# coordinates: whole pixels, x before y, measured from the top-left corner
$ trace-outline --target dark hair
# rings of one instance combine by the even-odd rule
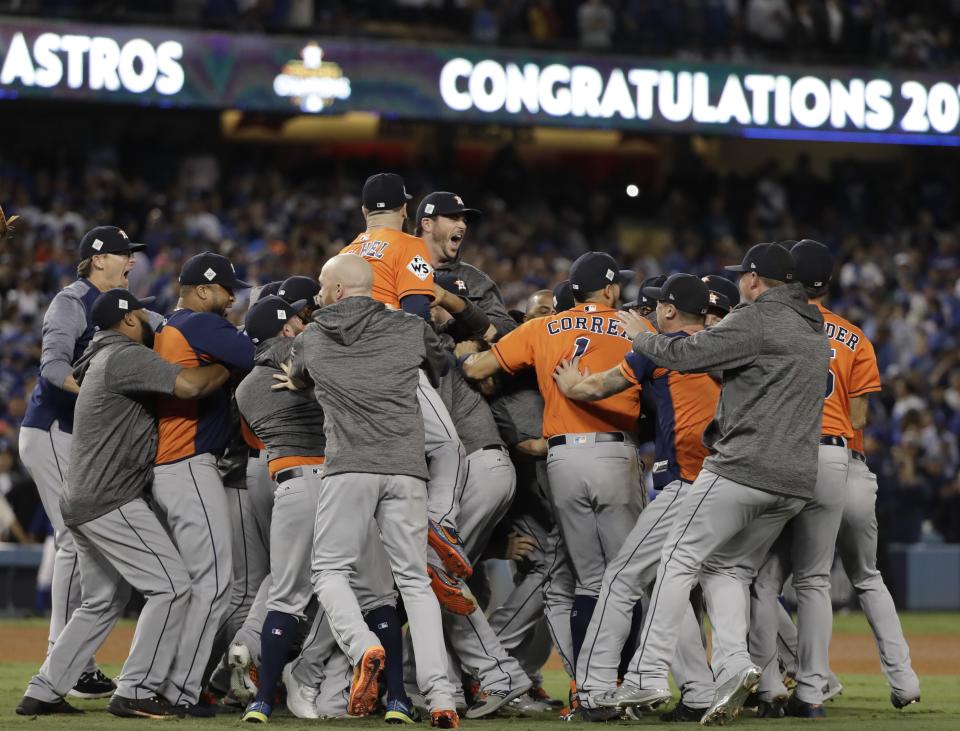
[[[678,316],[681,322],[685,324],[696,324],[703,325],[705,322],[705,315],[694,313],[685,312],[678,309]]]
[[[80,262],[77,267],[77,278],[88,278],[91,274],[93,270],[92,257],[88,257]]]
[[[575,301],[581,303],[589,301],[593,297],[601,295],[604,289],[600,289],[589,292],[581,293],[573,290],[573,296]]]
[[[825,284],[820,287],[805,287],[805,291],[808,297],[812,299],[822,297],[826,295],[829,291],[829,284]]]

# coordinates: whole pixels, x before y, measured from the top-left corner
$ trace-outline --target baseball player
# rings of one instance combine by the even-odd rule
[[[434,275],[426,247],[422,239],[405,234],[402,229],[407,216],[406,205],[410,197],[400,176],[392,173],[382,173],[369,177],[363,187],[362,200],[367,229],[339,253],[357,254],[370,263],[374,276],[372,297],[391,308],[418,315],[429,321],[431,317],[430,306],[435,297]],[[429,568],[433,588],[441,602],[447,601],[448,587],[457,585],[454,577],[467,578],[472,571],[457,532],[458,502],[466,476],[466,456],[447,409],[425,375],[421,374],[417,392],[424,425],[426,450],[430,472],[428,487],[428,507],[430,515],[429,545],[438,558]],[[462,611],[457,602],[447,606],[453,611]]]
[[[701,280],[707,285],[710,295],[710,300],[705,321],[705,326],[710,327],[721,321],[740,301],[740,296],[736,285],[728,279],[720,275],[706,275]]]
[[[313,383],[315,395],[324,411],[327,454],[314,535],[313,584],[338,642],[355,666],[348,710],[354,716],[371,712],[377,696],[377,681],[384,665],[385,651],[378,637],[367,628],[350,581],[370,530],[369,519],[375,518],[407,613],[417,659],[418,684],[429,699],[432,725],[447,728],[459,727],[442,641],[440,609],[425,572],[427,539],[426,470],[422,420],[414,396],[421,366],[429,370],[430,380],[436,385],[445,363],[438,337],[426,322],[389,309],[371,297],[375,279],[371,266],[360,256],[340,255],[326,262],[320,276],[322,308],[300,337],[291,375]]]
[[[642,386],[645,399],[653,399],[656,415],[656,460],[653,466],[654,488],[661,493],[642,513],[617,555],[607,565],[596,609],[587,632],[577,668],[577,687],[581,706],[580,715],[589,719],[616,718],[617,709],[594,708],[591,697],[615,689],[623,651],[635,649],[629,646],[634,608],[653,579],[664,543],[685,498],[702,467],[707,452],[702,443],[703,432],[715,414],[720,386],[706,373],[679,373],[655,366],[648,358],[631,351],[617,367],[585,377],[579,373],[576,363],[562,363],[554,376],[564,396],[583,401],[597,401],[636,385]],[[680,703],[664,720],[699,721],[714,697],[713,674],[707,666],[698,623],[689,602],[682,610],[683,637],[671,666],[682,695]],[[642,296],[657,303],[656,316],[659,332],[679,339],[702,331],[711,296],[705,283],[688,274],[673,274],[659,287],[644,287]]]
[[[190,578],[176,547],[143,497],[151,482],[157,434],[150,398],[157,393],[180,399],[198,399],[222,386],[229,374],[222,365],[186,369],[166,362],[150,349],[153,331],[143,309],[153,300],[139,301],[124,289],[111,289],[97,297],[90,309],[91,322],[99,329],[73,371],[72,382],[81,386],[75,409],[70,458],[70,478],[60,501],[62,519],[74,536],[81,579],[81,602],[56,640],[38,674],[33,677],[16,712],[22,716],[81,712],[62,699],[83,671],[87,660],[103,643],[126,607],[132,585],[146,597],[130,649],[108,709],[114,716],[164,718],[177,712],[157,695],[172,662],[191,593]]]
[[[639,389],[634,388],[589,406],[565,398],[551,376],[561,360],[578,357],[598,371],[617,365],[631,347],[612,309],[619,302],[621,282],[630,272],[621,272],[611,256],[593,251],[578,258],[570,270],[570,285],[578,304],[569,311],[525,323],[498,341],[489,352],[469,355],[461,365],[468,378],[480,380],[502,370],[510,374],[533,366],[545,403],[542,435],[548,442],[547,467],[551,497],[562,536],[572,562],[577,584],[571,617],[574,666],[598,594],[608,558],[614,556],[632,528],[643,504],[640,463],[633,436],[639,411]]]
[[[229,433],[229,390],[223,388],[194,403],[162,398],[158,400],[159,434],[153,490],[156,508],[186,562],[193,588],[189,609],[163,696],[175,705],[188,709],[191,715],[211,715],[213,708],[198,704],[204,672],[217,633],[229,605],[232,572],[231,529],[229,523],[229,509],[215,458],[224,449]],[[235,371],[246,372],[253,368],[254,345],[224,317],[234,300],[234,291],[250,286],[238,279],[228,259],[206,251],[186,261],[180,272],[180,297],[174,312],[167,317],[156,338],[155,351],[169,362],[185,366],[217,362]]]
[[[463,289],[470,293],[466,296],[487,315],[491,324],[484,334],[484,339],[491,341],[515,329],[517,324],[507,311],[499,288],[488,275],[476,267],[461,260],[463,243],[469,226],[481,215],[479,210],[465,207],[461,197],[451,192],[437,191],[424,196],[417,209],[415,233],[423,238],[437,275],[446,275],[463,282]]]
[[[77,555],[72,536],[61,518],[59,503],[68,474],[74,407],[79,389],[72,374],[73,365],[83,352],[93,335],[94,327],[90,319],[90,308],[102,291],[127,285],[128,275],[134,264],[133,254],[146,248],[143,244],[132,243],[122,229],[103,225],[87,231],[80,243],[80,262],[77,268],[78,279],[55,296],[44,315],[40,369],[35,388],[31,394],[20,432],[19,449],[21,460],[37,486],[42,505],[54,528],[57,548],[51,590],[52,605],[48,646],[52,646],[80,602],[80,581]],[[82,698],[103,698],[112,694],[116,685],[96,667],[92,657],[86,659],[86,667],[71,695]]]
[[[277,291],[277,295],[281,297],[289,303],[301,301],[305,303],[298,315],[303,323],[308,323],[319,305],[316,299],[319,294],[319,282],[314,278],[301,275],[294,275],[283,281]]]
[[[763,672],[758,691],[759,702],[773,709],[762,708],[767,715],[777,715],[785,705],[787,714],[805,717],[823,717],[823,690],[829,679],[829,646],[833,621],[830,594],[830,571],[847,495],[847,477],[850,460],[847,445],[855,430],[866,422],[866,395],[880,390],[880,380],[872,348],[860,330],[822,305],[832,277],[834,261],[826,246],[811,240],[803,240],[790,249],[797,266],[797,278],[806,288],[807,295],[823,316],[831,357],[824,402],[817,478],[813,497],[778,539],[769,558],[759,572],[752,591],[751,655]],[[783,585],[792,569],[798,602],[796,691],[789,699],[779,669],[777,654],[778,599]]]
[[[747,651],[746,583],[751,580],[783,526],[812,496],[816,475],[823,393],[829,357],[821,313],[807,302],[803,284],[793,283],[795,266],[790,253],[774,244],[758,244],[748,251],[742,264],[731,269],[741,273],[738,285],[744,302],[717,325],[685,338],[650,333],[638,313],[620,313],[634,350],[661,367],[684,372],[723,371],[717,414],[704,433],[704,445],[710,453],[682,505],[664,547],[638,650],[620,688],[593,699],[599,706],[655,708],[672,697],[666,678],[682,625],[676,621],[689,603],[690,592],[699,575],[714,632],[713,668],[720,686],[701,723],[733,720],[761,675]]]

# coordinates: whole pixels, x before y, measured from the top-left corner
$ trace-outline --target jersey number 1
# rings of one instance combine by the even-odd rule
[[[830,398],[834,392],[835,388],[835,376],[832,368],[828,368],[828,372],[826,389],[825,400]],[[836,350],[831,348],[831,361],[836,358]]]
[[[584,355],[590,343],[590,339],[586,337],[580,337],[575,340],[575,348],[571,360],[580,357]]]

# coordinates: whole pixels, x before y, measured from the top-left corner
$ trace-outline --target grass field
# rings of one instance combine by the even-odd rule
[[[827,705],[827,718],[823,721],[742,719],[736,725],[751,729],[771,725],[779,731],[810,728],[811,723],[823,727],[877,731],[923,730],[956,731],[960,728],[960,660],[956,651],[960,646],[960,614],[904,614],[904,629],[910,641],[941,637],[940,647],[947,653],[932,659],[914,656],[916,667],[938,667],[939,674],[921,672],[923,702],[898,712],[890,705],[887,686],[877,667],[875,674],[844,672],[846,658],[837,656],[835,640],[833,663],[845,687],[843,694]],[[111,729],[140,728],[151,722],[118,719],[105,712],[106,701],[76,701],[87,713],[78,716],[27,718],[16,716],[14,710],[32,673],[36,671],[38,662],[7,662],[9,642],[41,629],[46,625],[40,620],[0,621],[0,729]],[[556,728],[561,723],[555,714],[546,714],[541,718],[518,718],[502,717],[464,722],[464,727],[508,728],[512,730]],[[384,728],[382,720],[303,721],[278,710],[269,724],[287,729],[316,728],[321,724],[336,728]],[[872,642],[869,628],[861,614],[837,615],[834,638],[846,644]],[[207,720],[173,720],[158,722],[184,729],[236,727],[240,725],[239,717],[234,714]],[[546,688],[556,697],[565,697],[566,681],[563,673],[553,670],[546,673]],[[651,716],[639,722],[620,722],[613,725],[624,726],[677,728],[676,724],[664,724]],[[113,674],[120,669],[115,663],[104,663],[105,670]],[[588,725],[573,723],[561,727]],[[694,728],[691,723],[680,728]]]

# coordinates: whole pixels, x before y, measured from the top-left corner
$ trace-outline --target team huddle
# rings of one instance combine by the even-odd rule
[[[827,247],[812,240],[755,245],[728,276],[677,274],[646,279],[635,302],[621,302],[622,287],[634,277],[605,252],[587,252],[574,261],[567,282],[530,296],[525,312],[507,310],[495,282],[461,258],[467,227],[481,214],[451,192],[424,196],[407,235],[409,197],[401,177],[386,172],[368,178],[361,194],[367,229],[321,269],[255,288],[241,330],[225,319],[239,291],[251,288],[223,255],[203,252],[183,263],[177,308],[163,318],[126,289],[133,254],[144,249],[116,227],[95,227],[81,240],[78,279],[56,295],[44,318],[41,372],[21,430],[20,451],[57,533],[48,654],[16,709],[22,715],[81,713],[66,697],[109,698],[107,710],[120,717],[205,717],[235,709],[243,721],[267,723],[279,705],[303,720],[382,715],[386,722],[457,728],[465,718],[557,712],[566,720],[610,721],[655,712],[671,700],[670,673],[681,696],[660,720],[722,725],[747,712],[762,717],[823,717],[824,702],[843,691],[828,662],[832,623],[830,572],[836,549],[875,635],[894,708],[920,701],[920,687],[892,600],[877,569],[876,481],[861,445],[869,396],[882,388],[873,347],[860,329],[824,307],[835,263]],[[94,657],[130,601],[132,588],[145,598],[127,660],[116,679],[105,677]],[[570,680],[569,698],[554,701],[543,687],[542,667],[555,650]],[[505,599],[492,602],[485,560],[509,559],[515,584]],[[648,499],[638,445],[654,442],[653,499]],[[797,625],[779,600],[788,578],[797,594]],[[713,629],[710,654],[702,628],[705,613]]]

